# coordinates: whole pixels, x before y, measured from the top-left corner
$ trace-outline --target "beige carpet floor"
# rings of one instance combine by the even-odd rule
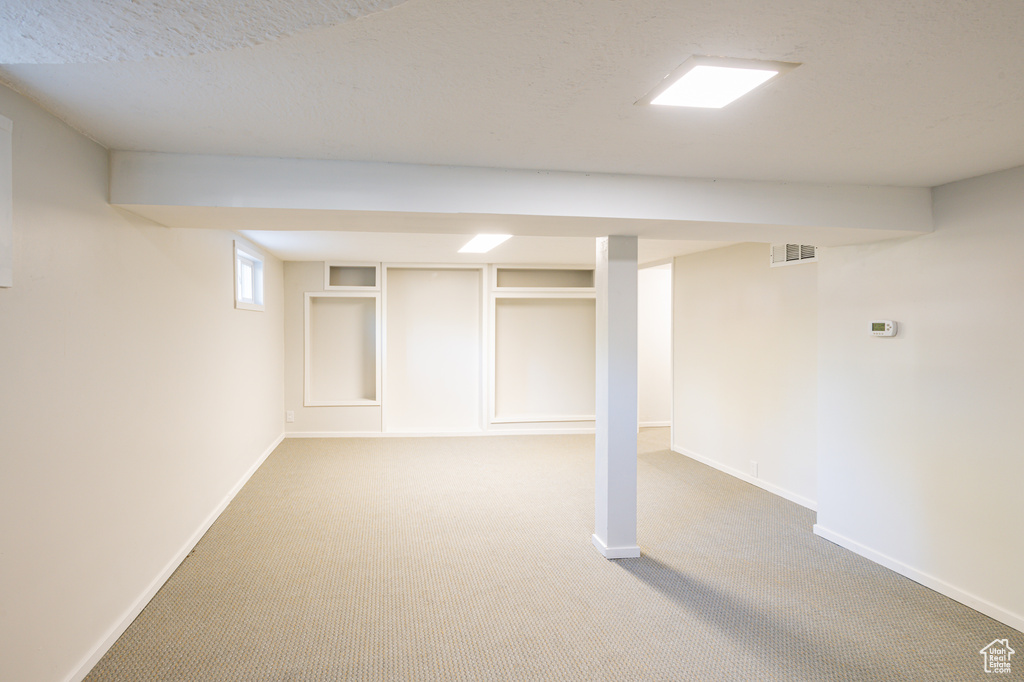
[[[668,450],[668,429],[650,429],[639,436],[639,559],[606,561],[593,549],[593,436],[555,436],[286,440],[268,459],[153,600],[88,676],[87,680],[519,680],[984,680],[980,649],[998,636],[1024,653],[1024,637],[1016,631],[811,534],[814,513]],[[1003,680],[1024,676],[1024,658],[1019,669]]]

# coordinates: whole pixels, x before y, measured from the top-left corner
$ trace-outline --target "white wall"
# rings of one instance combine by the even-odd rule
[[[398,432],[452,432],[481,430],[483,419],[483,271],[478,269],[386,268],[386,340],[385,429]]]
[[[12,283],[13,269],[13,200],[12,167],[12,120],[0,115],[0,287],[10,287]]]
[[[381,431],[381,406],[320,406],[304,407],[304,309],[306,292],[322,292],[324,288],[324,264],[320,262],[285,262],[284,267],[284,315],[285,375],[284,380],[285,410],[294,412],[295,422],[286,424],[287,433],[324,434],[349,432],[374,433]]]
[[[448,270],[433,265],[412,263],[387,267],[389,280],[385,287],[382,315],[387,323],[382,406],[303,406],[304,294],[324,290],[323,262],[285,262],[284,267],[285,315],[285,409],[294,412],[295,422],[286,425],[288,434],[296,437],[356,434],[437,432],[454,433],[592,432],[594,427],[595,318],[593,298],[499,298],[495,307],[495,400],[498,416],[493,424],[486,424],[482,403],[490,405],[490,334],[485,332],[491,312],[482,306],[490,270]],[[421,359],[436,355],[429,367]],[[431,348],[442,343],[441,355]]]
[[[927,236],[826,250],[819,265],[819,532],[1017,628],[1024,629],[1024,535],[1019,527],[1024,516],[1024,421],[1020,418],[1024,400],[1024,266],[1024,167],[934,189],[935,232]],[[865,325],[879,317],[900,322],[898,337],[870,338]]]
[[[664,426],[669,424],[671,419],[672,383],[671,361],[672,315],[672,264],[640,269],[638,275],[638,393],[640,426]]]
[[[165,576],[233,488],[282,434],[282,266],[272,256],[265,259],[266,312],[233,309],[233,234],[215,231],[166,229],[139,219],[107,205],[108,152],[5,88],[0,88],[0,114],[14,120],[14,287],[0,290],[0,663],[0,678],[24,682],[62,680],[82,671],[94,653]]]
[[[673,271],[674,311],[674,383],[673,448],[811,508],[816,500],[816,443],[817,263],[770,268],[768,244],[743,244],[675,258]],[[750,460],[758,462],[758,476],[751,475]]]
[[[596,406],[595,381],[596,364],[595,347],[596,323],[594,298],[500,298],[495,302],[495,419],[528,418],[540,423],[544,418],[575,417],[593,420]]]

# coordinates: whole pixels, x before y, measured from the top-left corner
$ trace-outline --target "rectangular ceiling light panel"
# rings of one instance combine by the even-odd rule
[[[799,65],[792,63],[705,57],[694,56],[687,60],[663,80],[660,84],[636,104],[647,104],[706,108],[721,108],[783,73]]]
[[[459,253],[485,253],[509,239],[513,235],[480,234],[469,241],[466,245],[459,249]]]

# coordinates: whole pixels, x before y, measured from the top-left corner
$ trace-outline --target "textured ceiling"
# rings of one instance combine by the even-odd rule
[[[6,0],[0,8],[0,63],[56,64],[107,61],[137,61],[154,57],[185,56],[260,44],[279,37],[316,27],[329,26],[387,9],[406,0],[289,0],[285,2],[268,2],[262,0],[86,0]]]
[[[339,14],[363,17],[342,23],[308,17],[337,3],[255,3],[254,18],[238,28],[220,12],[209,26],[193,20],[195,47],[182,50],[180,16],[134,19],[127,15],[109,40],[121,43],[107,58],[147,52],[154,30],[163,56],[139,61],[0,65],[1,77],[101,143],[115,149],[358,160],[762,180],[928,186],[1024,164],[1024,3],[1019,0],[781,0],[771,3],[752,0],[409,0],[385,12],[369,13],[393,3],[343,2]],[[633,103],[693,53],[801,62],[803,66],[724,110],[687,110],[637,106]],[[56,37],[41,47],[57,54],[72,53]],[[103,51],[82,37],[79,55]],[[128,2],[134,9],[158,5]],[[32,61],[13,54],[6,61]]]

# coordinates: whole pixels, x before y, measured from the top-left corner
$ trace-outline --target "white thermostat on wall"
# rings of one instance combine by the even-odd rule
[[[875,320],[870,323],[870,332],[872,336],[891,337],[896,335],[898,326],[896,321],[889,320]]]

